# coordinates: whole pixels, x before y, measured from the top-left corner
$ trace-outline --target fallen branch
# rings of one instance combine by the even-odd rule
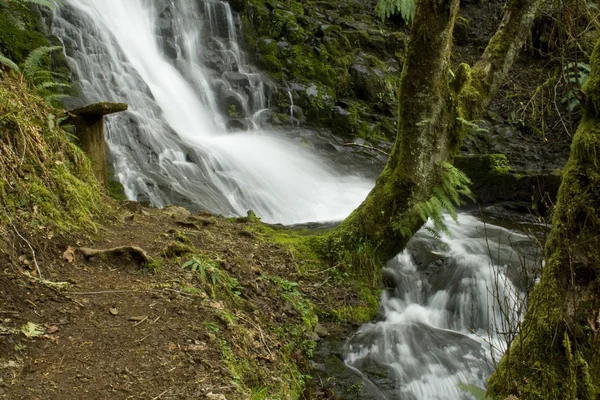
[[[76,249],[87,259],[97,256],[120,255],[128,255],[137,260],[141,263],[148,263],[152,261],[151,257],[147,253],[146,251],[138,247],[134,246],[123,246],[107,249],[94,249],[83,247]]]
[[[389,157],[390,155],[389,153],[384,150],[377,148],[372,146],[355,143],[345,143],[344,146],[351,147],[359,147],[378,152],[384,155]]]

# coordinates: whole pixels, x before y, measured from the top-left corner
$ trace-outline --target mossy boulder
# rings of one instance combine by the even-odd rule
[[[532,207],[542,212],[546,212],[546,202],[555,200],[561,178],[560,173],[541,173],[532,171],[519,173],[513,171],[506,156],[502,154],[485,154],[481,155],[456,156],[454,163],[456,167],[466,173],[472,183],[472,191],[478,202],[487,203],[510,200],[527,202]]]

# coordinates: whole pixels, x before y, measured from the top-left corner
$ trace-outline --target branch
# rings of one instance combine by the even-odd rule
[[[527,37],[540,4],[540,0],[508,0],[503,18],[498,29],[489,42],[483,54],[470,70],[468,78],[465,83],[470,86],[478,92],[477,100],[466,96],[467,104],[460,104],[468,114],[465,119],[470,120],[478,119],[500,87],[504,83],[509,72],[520,49]],[[461,68],[470,69],[464,63]]]
[[[390,155],[389,153],[383,150],[372,146],[355,143],[344,143],[344,146],[351,147],[359,147],[378,152],[384,155],[389,157]]]

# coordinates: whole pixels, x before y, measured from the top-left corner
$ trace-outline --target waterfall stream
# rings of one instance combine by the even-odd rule
[[[268,107],[269,81],[245,62],[245,57],[238,44],[235,20],[227,2],[208,0],[192,1],[142,0],[67,0],[56,16],[54,32],[64,43],[66,55],[79,82],[84,102],[111,101],[129,103],[129,111],[107,119],[106,134],[112,168],[130,199],[145,200],[158,207],[172,203],[229,215],[244,215],[250,208],[267,222],[294,223],[343,219],[363,200],[373,184],[372,180],[342,172],[287,138],[285,132],[271,132],[259,129],[237,132],[226,125],[227,112],[239,116],[238,122],[251,121],[254,114]]]
[[[381,321],[364,325],[345,345],[345,364],[360,375],[366,384],[360,399],[446,400],[473,399],[459,389],[461,384],[485,388],[486,381],[506,348],[505,333],[515,331],[525,309],[519,309],[518,303],[524,301],[522,273],[524,267],[533,274],[540,256],[538,248],[528,236],[487,223],[467,214],[459,214],[459,225],[447,218],[450,235],[435,239],[424,228],[413,237],[406,250],[390,261],[384,270],[384,279],[388,288],[383,292],[380,304]]]
[[[267,222],[293,223],[342,220],[365,198],[374,180],[346,171],[303,148],[285,132],[268,131],[260,127],[263,114],[268,111],[273,84],[249,64],[238,43],[235,18],[226,2],[213,0],[66,0],[55,18],[54,33],[63,41],[67,58],[79,83],[82,102],[116,101],[130,104],[127,112],[107,118],[106,135],[112,168],[130,199],[145,200],[158,207],[172,203],[229,215],[241,215],[252,209]],[[384,290],[380,305],[381,321],[363,325],[345,346],[345,363],[367,382],[362,399],[469,399],[458,387],[461,382],[482,387],[493,368],[492,353],[501,354],[504,341],[493,333],[492,325],[504,320],[493,297],[509,304],[519,290],[506,276],[519,258],[508,242],[527,241],[527,237],[482,222],[466,214],[460,216],[460,225],[448,222],[452,235],[434,239],[422,232],[417,234],[405,251],[389,262],[384,272],[389,289]],[[239,124],[249,123],[250,130],[234,129],[230,113]],[[302,113],[292,103],[289,112],[293,120]]]

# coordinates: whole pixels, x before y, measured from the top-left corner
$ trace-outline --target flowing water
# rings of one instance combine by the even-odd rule
[[[130,199],[145,200],[158,207],[173,203],[229,215],[240,215],[251,209],[268,222],[294,223],[342,219],[363,200],[373,184],[372,180],[339,172],[335,165],[330,165],[286,138],[286,134],[256,129],[235,132],[222,115],[236,114],[238,124],[253,123],[253,116],[267,109],[273,84],[247,64],[238,44],[235,19],[227,3],[222,1],[112,0],[67,0],[55,18],[54,32],[63,41],[68,59],[80,84],[84,102],[111,101],[129,103],[129,112],[107,118],[106,135],[112,168]]]
[[[522,265],[527,264],[532,271],[539,256],[536,246],[528,236],[489,224],[467,214],[460,214],[458,226],[448,218],[447,222],[451,235],[435,239],[424,229],[417,233],[405,250],[386,265],[384,276],[388,289],[384,290],[380,304],[381,321],[364,325],[345,345],[345,362],[367,382],[362,398],[419,400],[424,399],[473,399],[460,390],[461,383],[482,388],[505,349],[505,337],[496,333],[514,331],[522,316],[514,300],[523,300],[523,292],[519,278]]]
[[[238,43],[235,18],[226,2],[211,0],[65,0],[55,19],[55,33],[63,41],[68,59],[80,85],[82,102],[112,101],[129,103],[127,112],[107,118],[106,135],[113,170],[131,199],[146,200],[158,208],[171,202],[227,215],[241,215],[251,208],[266,221],[288,223],[342,219],[363,200],[373,184],[373,180],[350,173],[317,157],[289,137],[289,132],[269,132],[259,127],[268,111],[275,85],[249,65]],[[509,280],[496,278],[506,275],[518,257],[506,242],[526,240],[523,236],[483,223],[469,215],[461,215],[461,225],[449,224],[453,236],[434,239],[419,232],[406,250],[388,263],[384,274],[389,287],[382,295],[379,322],[364,325],[346,344],[345,362],[369,383],[363,398],[388,399],[466,399],[457,387],[460,382],[483,387],[493,367],[489,342],[501,353],[503,344],[490,327],[502,318],[489,289],[497,286],[496,298],[509,301],[518,290]],[[292,104],[289,113],[293,121],[302,112]]]

